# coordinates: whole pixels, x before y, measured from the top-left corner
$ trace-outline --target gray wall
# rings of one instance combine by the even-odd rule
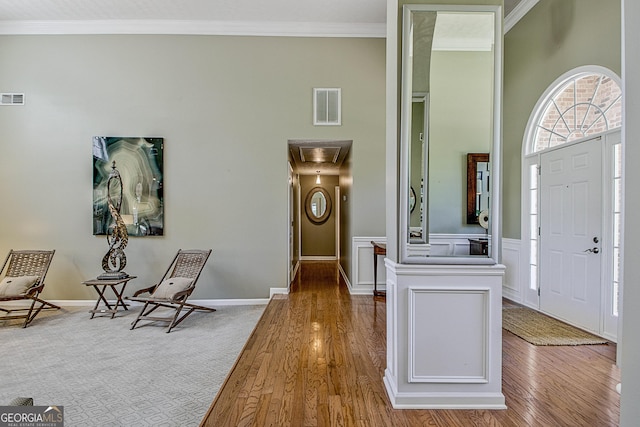
[[[468,234],[485,232],[479,225],[467,225],[467,153],[488,153],[492,144],[493,66],[494,55],[490,52],[447,52],[437,51],[432,53],[431,72],[431,105],[429,117],[429,170],[428,175],[429,233]]]
[[[4,202],[0,206],[0,252],[24,248],[57,248],[44,297],[51,299],[95,299],[94,291],[79,284],[100,273],[100,261],[107,249],[105,238],[91,235],[91,137],[95,135],[128,136],[161,136],[165,138],[165,237],[131,239],[127,248],[127,273],[138,275],[129,291],[157,280],[178,248],[213,248],[213,253],[194,298],[265,298],[270,288],[287,286],[287,143],[289,139],[353,139],[351,216],[362,219],[351,224],[352,235],[384,235],[384,85],[385,43],[382,39],[292,38],[195,36],[97,36],[1,36],[0,91],[26,93],[25,107],[1,107],[0,116],[0,182]],[[312,127],[312,87],[342,87],[342,127]]]
[[[620,75],[621,66],[620,49],[620,0],[541,0],[535,7],[505,35],[503,119],[503,237],[518,239],[521,234],[521,166],[523,137],[528,120],[538,99],[555,80],[571,69],[585,65],[598,65],[606,67]]]

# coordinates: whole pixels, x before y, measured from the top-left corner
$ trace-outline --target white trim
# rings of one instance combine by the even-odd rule
[[[207,307],[226,306],[251,305],[265,305],[269,303],[270,298],[260,298],[258,299],[190,299],[189,302]],[[63,307],[94,307],[97,300],[47,300],[47,302]],[[25,301],[7,301],[4,305],[11,306],[23,306]],[[131,306],[138,306],[142,304],[135,301],[127,300],[125,297],[125,302]],[[273,292],[274,290],[287,289],[285,288],[271,288],[272,295],[275,293],[283,293],[281,292]],[[108,300],[110,304],[115,304],[116,300]],[[0,316],[0,320],[2,320],[2,316]]]
[[[262,36],[301,37],[339,37],[382,38],[386,37],[386,24],[368,23],[330,23],[308,22],[274,22],[222,21],[174,20],[85,20],[81,21],[61,20],[59,21],[7,21],[0,24],[0,35],[58,35],[69,34],[73,35],[98,34],[145,34],[206,35]]]
[[[337,260],[335,256],[301,256],[299,261],[335,261]]]
[[[335,256],[338,261],[341,257],[340,243],[341,245],[341,199],[340,186],[338,185],[334,187],[334,198],[335,202],[334,206],[335,214]]]
[[[283,288],[270,288],[270,299],[275,295],[284,294],[286,294],[285,295],[289,293],[289,289],[285,287]]]
[[[402,8],[402,36],[403,44],[401,53],[402,65],[400,103],[399,176],[401,177],[399,187],[399,228],[400,262],[407,264],[459,265],[463,264],[482,265],[494,265],[500,262],[502,225],[501,177],[502,103],[503,34],[502,29],[502,5],[469,5],[405,4]],[[411,64],[412,58],[411,43],[406,42],[413,38],[413,11],[439,11],[456,12],[460,11],[494,13],[494,44],[493,109],[491,151],[493,158],[491,165],[491,191],[490,224],[493,231],[489,237],[491,250],[488,257],[460,256],[434,256],[431,252],[431,242],[413,243],[409,235],[409,206],[410,184],[408,178],[409,164],[410,120],[406,119],[410,116],[414,94],[410,83],[413,77]]]
[[[394,409],[421,409],[470,410],[474,409],[495,410],[502,410],[507,409],[503,393],[485,393],[451,392],[447,393],[439,392],[398,392],[388,370],[387,369],[383,378],[388,396]]]
[[[298,260],[295,265],[293,271],[292,277],[292,281],[296,279],[295,278],[300,267],[300,260]],[[289,287],[291,284],[292,283],[289,283]]]
[[[518,22],[537,4],[539,0],[521,0],[513,10],[505,17],[504,24],[504,28],[505,34]]]
[[[347,285],[348,289],[350,290],[352,286],[346,273],[342,267],[342,266],[339,262],[338,264],[338,268],[341,275],[343,279]]]
[[[198,305],[202,305],[207,307],[226,306],[251,305],[267,305],[270,299],[263,298],[259,299],[204,299],[188,300],[191,302]]]

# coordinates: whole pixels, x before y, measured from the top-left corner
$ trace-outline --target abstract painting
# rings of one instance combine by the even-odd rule
[[[153,137],[118,137],[96,136],[93,139],[93,235],[106,235],[113,226],[108,206],[107,182],[114,162],[121,176],[123,187],[122,202],[120,214],[126,225],[129,236],[163,236],[164,225],[163,186],[163,138]]]

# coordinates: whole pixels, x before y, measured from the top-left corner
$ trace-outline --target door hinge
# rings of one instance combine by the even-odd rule
[[[541,175],[541,165],[537,165],[537,169],[538,175]]]
[[[538,296],[540,296],[540,288],[538,288],[537,291]]]
[[[538,227],[538,236],[542,235],[541,234],[541,227]]]

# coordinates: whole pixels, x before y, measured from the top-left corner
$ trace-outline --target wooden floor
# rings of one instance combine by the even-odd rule
[[[389,402],[382,379],[386,362],[386,312],[384,299],[367,296],[350,296],[344,282],[339,276],[335,263],[303,262],[291,294],[271,300],[233,369],[211,406],[200,426],[448,426],[617,426],[619,419],[619,396],[614,389],[621,377],[615,363],[615,345],[543,347],[534,346],[503,330],[503,390],[508,410],[394,410]]]

